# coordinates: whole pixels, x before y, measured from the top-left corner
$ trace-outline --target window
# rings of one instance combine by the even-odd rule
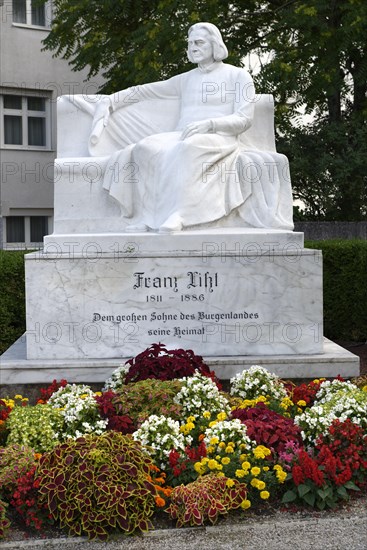
[[[8,243],[20,243],[25,242],[25,231],[24,216],[12,216],[6,218],[6,239]]]
[[[11,244],[13,243],[29,245],[43,243],[43,237],[49,233],[49,220],[48,216],[9,216],[5,218],[6,222],[6,243]]]
[[[1,144],[6,147],[11,148],[45,149],[50,147],[49,108],[49,101],[46,97],[34,96],[24,96],[7,94],[0,97],[0,110],[3,116],[3,129],[1,139]]]
[[[41,4],[39,0],[12,0],[13,16],[13,23],[21,24],[25,25],[43,27],[49,27],[51,23],[51,1]]]
[[[30,216],[30,241],[34,243],[39,243],[43,241],[43,237],[48,234],[48,218],[45,216]]]

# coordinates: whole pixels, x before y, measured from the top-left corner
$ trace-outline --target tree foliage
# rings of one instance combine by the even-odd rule
[[[250,54],[257,56],[262,69],[254,75],[258,93],[271,93],[275,96],[278,149],[290,157],[294,195],[305,203],[305,215],[312,219],[335,219],[354,220],[365,219],[367,212],[367,179],[365,166],[367,149],[367,3],[363,0],[252,0],[228,2],[217,0],[189,0],[184,3],[172,0],[54,0],[55,16],[52,29],[45,41],[45,47],[69,60],[76,70],[89,67],[91,77],[101,71],[107,81],[102,91],[109,93],[132,85],[170,77],[191,67],[186,58],[186,35],[188,27],[195,22],[210,21],[220,28],[230,53],[228,62],[237,65],[246,65]]]

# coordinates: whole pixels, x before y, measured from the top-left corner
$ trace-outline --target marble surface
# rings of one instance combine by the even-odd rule
[[[279,251],[242,256],[220,254],[212,255],[166,254],[153,256],[117,257],[112,253],[88,257],[82,254],[45,256],[36,252],[26,256],[27,334],[27,359],[63,359],[110,358],[135,355],[153,343],[160,341],[172,348],[183,347],[205,356],[280,355],[314,354],[323,352],[322,307],[322,264],[320,251],[302,249],[294,253],[283,253]]]
[[[263,366],[283,379],[297,379],[321,377],[332,378],[339,374],[346,378],[359,375],[359,357],[344,349],[328,339],[324,338],[322,354],[287,356],[275,356],[209,357],[204,357],[205,361],[220,379],[227,380],[236,374],[256,364]],[[58,380],[65,378],[71,383],[103,383],[119,365],[131,358],[127,356],[105,359],[98,358],[53,360],[41,359],[33,360],[27,359],[26,348],[26,334],[7,350],[1,357],[1,385],[34,384],[48,384],[54,379]]]
[[[224,262],[227,256],[235,257],[239,262],[248,257],[259,256],[265,254],[300,254],[304,246],[304,233],[284,230],[249,228],[234,228],[224,227],[208,229],[195,229],[185,232],[178,232],[173,235],[153,232],[143,233],[127,234],[120,231],[108,233],[103,232],[54,234],[44,237],[43,254],[48,257],[58,258],[62,255],[70,259],[77,256],[92,260],[102,257],[105,253],[112,254],[118,259],[132,260],[142,257],[163,256],[168,255],[209,257],[214,256],[222,257]]]
[[[55,164],[54,234],[132,231],[137,227],[143,231],[191,231],[193,227],[251,227],[293,230],[293,205],[290,174],[287,157],[276,152],[274,132],[274,103],[271,94],[256,94],[251,76],[246,70],[223,62],[228,53],[219,30],[211,23],[198,23],[188,29],[188,56],[195,68],[166,80],[136,86],[108,95],[69,95],[58,99],[58,159]]]

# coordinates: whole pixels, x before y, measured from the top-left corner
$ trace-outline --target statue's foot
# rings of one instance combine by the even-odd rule
[[[159,227],[159,232],[164,233],[174,232],[177,231],[181,231],[183,226],[182,218],[181,217],[178,213],[175,213],[170,216],[169,217],[163,225]]]
[[[126,226],[125,231],[131,233],[147,232],[149,229],[149,228],[146,224],[142,223],[135,223],[137,224],[133,224]]]

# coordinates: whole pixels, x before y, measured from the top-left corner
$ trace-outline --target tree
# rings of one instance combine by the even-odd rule
[[[271,93],[275,95],[278,149],[290,157],[294,195],[305,203],[305,215],[312,219],[333,219],[358,220],[367,217],[367,178],[366,174],[367,142],[367,54],[366,47],[367,25],[367,3],[363,0],[254,0],[227,2],[216,0],[189,0],[184,3],[173,0],[54,0],[55,16],[51,32],[45,40],[45,47],[69,60],[75,69],[90,67],[90,77],[102,71],[106,80],[104,92],[109,93],[131,85],[170,77],[191,67],[186,58],[186,33],[189,25],[199,21],[210,21],[220,28],[230,51],[229,63],[243,64],[248,54],[258,54],[261,70],[255,77],[258,93]]]

